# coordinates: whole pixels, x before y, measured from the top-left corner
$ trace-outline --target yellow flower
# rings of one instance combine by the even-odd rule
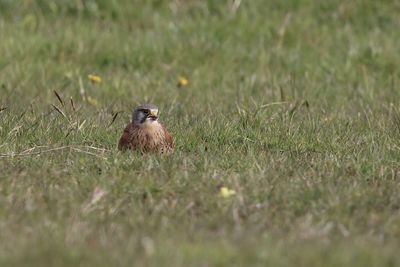
[[[97,99],[93,98],[89,96],[87,98],[87,102],[91,105],[95,107],[99,107],[100,105]]]
[[[235,195],[236,193],[235,191],[224,186],[220,187],[219,191],[219,195],[222,197],[227,198]]]
[[[101,81],[101,77],[94,74],[90,74],[89,73],[88,78],[93,84],[96,83],[100,83]]]
[[[178,80],[177,86],[179,87],[183,87],[187,86],[189,82],[188,79],[187,79],[183,77],[179,77]]]

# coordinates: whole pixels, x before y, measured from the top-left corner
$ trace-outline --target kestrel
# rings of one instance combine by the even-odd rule
[[[168,153],[173,151],[173,141],[171,136],[164,126],[158,121],[159,117],[158,107],[152,104],[144,104],[134,109],[132,116],[132,120],[125,128],[118,144],[118,149],[123,151],[128,150],[144,152],[151,152]]]

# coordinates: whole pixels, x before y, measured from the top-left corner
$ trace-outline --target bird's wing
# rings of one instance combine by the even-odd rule
[[[164,133],[165,138],[167,145],[171,148],[173,148],[173,141],[172,137],[164,126],[162,126]]]
[[[131,130],[133,126],[132,123],[129,123],[125,128],[121,137],[118,144],[118,149],[121,150],[126,150],[131,148],[132,144],[131,145],[130,134]]]

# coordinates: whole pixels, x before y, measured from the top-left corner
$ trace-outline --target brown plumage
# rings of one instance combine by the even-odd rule
[[[128,150],[144,152],[150,152],[169,153],[173,151],[173,141],[171,136],[164,126],[158,122],[158,109],[156,106],[149,104],[138,106],[134,111],[132,116],[132,120],[125,128],[118,144],[118,149],[124,151]]]

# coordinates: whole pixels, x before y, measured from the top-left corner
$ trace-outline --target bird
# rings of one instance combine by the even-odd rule
[[[119,140],[118,147],[119,151],[138,151],[142,153],[155,152],[167,154],[171,153],[174,149],[173,140],[170,134],[164,126],[159,121],[159,111],[158,107],[152,104],[144,104],[137,107],[133,110],[131,122],[126,126]]]

